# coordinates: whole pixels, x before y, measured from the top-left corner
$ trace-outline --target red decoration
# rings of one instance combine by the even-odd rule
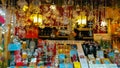
[[[23,66],[23,62],[18,62],[17,61],[16,66]]]
[[[34,27],[30,27],[32,28],[28,28],[26,31],[26,38],[38,38],[38,28]]]
[[[3,16],[0,16],[0,23],[3,24],[5,23],[5,20]]]

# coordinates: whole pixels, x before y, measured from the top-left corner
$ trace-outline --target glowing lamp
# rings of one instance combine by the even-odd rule
[[[107,26],[107,22],[106,21],[102,21],[101,24],[101,26],[104,26],[102,27]]]
[[[55,10],[56,10],[56,5],[53,3],[50,7],[50,9]]]
[[[80,15],[76,18],[77,20],[76,21],[80,27],[84,27],[85,26],[87,22],[86,17],[84,13],[80,13],[82,14]]]
[[[27,11],[28,7],[27,5],[24,5],[22,9],[23,11]]]
[[[33,22],[35,24],[42,25],[42,21],[43,19],[41,14],[32,14],[30,18]]]

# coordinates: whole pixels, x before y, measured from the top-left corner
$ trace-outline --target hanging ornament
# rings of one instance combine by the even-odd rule
[[[2,32],[3,34],[7,32],[8,32],[8,26],[7,28],[4,24],[0,27],[2,27]]]
[[[3,16],[0,16],[0,24],[4,24],[5,22],[5,20]]]
[[[22,10],[23,7],[28,5],[29,4],[25,1],[27,0],[18,0],[17,3],[17,4]]]
[[[69,20],[65,15],[63,18],[63,24],[65,25],[69,24]]]
[[[76,6],[76,11],[80,11],[80,7],[78,3]]]
[[[64,0],[62,7],[62,8],[66,8],[67,6],[67,0]]]
[[[7,5],[6,4],[6,1],[8,0],[1,0],[3,6]]]
[[[41,1],[39,0],[33,0],[33,4],[36,6],[40,6],[41,5]]]
[[[1,5],[0,8],[0,24],[4,24],[5,22],[5,11],[3,7]]]
[[[53,1],[51,0],[46,0],[47,3],[51,3]]]
[[[93,10],[92,12],[91,10],[88,16],[88,21],[90,21],[94,20]]]
[[[68,0],[68,5],[74,5],[74,1],[72,0]]]

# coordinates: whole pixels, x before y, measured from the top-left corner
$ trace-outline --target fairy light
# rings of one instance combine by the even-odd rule
[[[106,21],[102,21],[101,24],[101,26],[104,26],[102,27],[107,26],[107,22]]]
[[[53,0],[52,6],[51,4],[50,9],[55,10],[56,10],[56,6]]]
[[[54,5],[52,5],[49,7],[53,10],[56,10],[56,5],[52,4]]]
[[[79,24],[77,25],[80,25],[80,27],[84,27],[86,25],[87,21],[86,16],[84,12],[79,13],[82,14],[77,17],[77,21],[75,21]]]

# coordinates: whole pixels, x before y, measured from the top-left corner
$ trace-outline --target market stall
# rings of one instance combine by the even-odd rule
[[[111,0],[0,0],[0,67],[6,68],[8,67],[13,68],[18,67],[25,67],[36,68],[38,67],[43,68],[47,67],[48,68],[118,68],[120,65],[120,48],[119,43],[120,37],[120,23],[119,25],[120,19],[120,7],[119,5],[120,1],[116,0],[115,1]]]

